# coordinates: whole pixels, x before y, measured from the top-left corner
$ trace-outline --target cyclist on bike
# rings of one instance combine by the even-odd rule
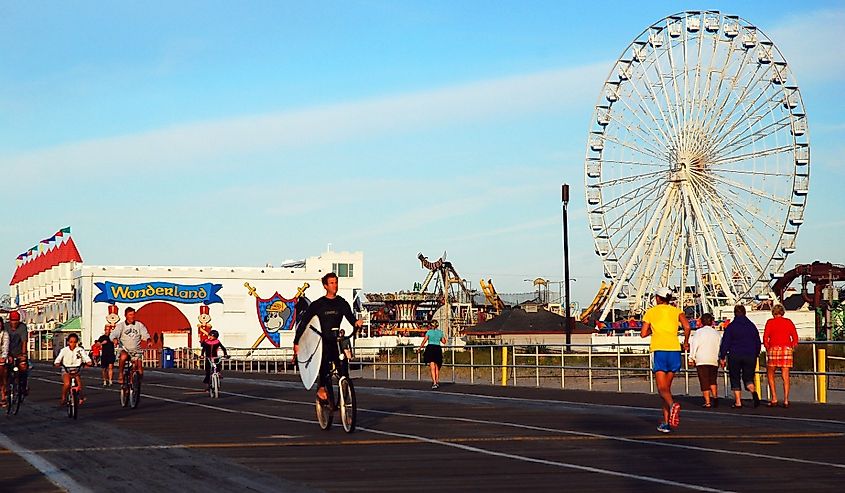
[[[343,334],[347,338],[352,336],[363,324],[363,320],[356,320],[349,304],[343,297],[337,295],[338,287],[338,276],[334,273],[329,273],[322,277],[322,284],[327,293],[309,305],[302,319],[303,323],[298,325],[294,341],[294,353],[297,354],[299,349],[298,344],[301,336],[311,318],[316,314],[323,329],[322,338],[322,360],[319,372],[319,387],[317,391],[318,398],[322,400],[329,400],[326,387],[331,384],[331,373],[332,363],[341,368],[336,337],[331,329],[340,327],[341,319],[346,318],[354,327],[353,334]]]
[[[142,322],[135,320],[135,309],[128,306],[125,310],[125,320],[118,323],[109,336],[113,341],[116,348],[121,347],[118,369],[119,383],[123,385],[124,367],[128,358],[131,362],[136,360],[140,361],[142,354],[141,342],[145,341],[148,346],[152,344],[152,340],[146,327]],[[139,376],[143,377],[143,365],[137,364],[137,369]]]
[[[211,330],[207,339],[201,342],[201,357],[203,357],[205,362],[205,378],[203,382],[206,384],[206,390],[208,390],[210,384],[211,366],[209,359],[217,358],[220,350],[222,350],[224,357],[228,357],[228,353],[226,349],[219,340],[219,332],[216,330]],[[217,370],[220,373],[219,363]]]
[[[8,358],[9,346],[9,334],[5,329],[4,323],[2,318],[0,318],[0,407],[6,407],[7,380],[6,363]]]
[[[21,322],[21,317],[19,311],[13,311],[9,313],[8,333],[9,335],[9,341],[8,362],[12,367],[17,366],[20,373],[20,383],[24,395],[28,395],[28,388],[27,384],[28,370],[27,352],[28,340],[28,329],[25,323]]]
[[[60,407],[65,406],[68,393],[70,389],[70,380],[71,376],[68,370],[73,370],[79,368],[84,364],[86,366],[92,366],[92,361],[82,346],[78,345],[79,339],[76,333],[71,333],[67,338],[67,345],[59,353],[54,362],[54,367],[62,367],[62,374],[63,382],[60,403]],[[83,394],[83,382],[80,374],[76,374],[80,390],[79,395],[79,403],[82,404],[85,400]]]

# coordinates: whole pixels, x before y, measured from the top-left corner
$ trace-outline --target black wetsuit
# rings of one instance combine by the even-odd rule
[[[311,303],[302,318],[302,322],[298,325],[294,341],[295,346],[299,343],[300,338],[308,323],[314,315],[318,316],[322,330],[322,360],[319,375],[319,385],[325,387],[330,383],[331,363],[339,361],[339,352],[335,333],[330,329],[339,327],[344,316],[353,326],[353,334],[345,334],[346,338],[353,336],[356,330],[355,325],[356,321],[349,303],[339,295],[331,299],[324,296]]]

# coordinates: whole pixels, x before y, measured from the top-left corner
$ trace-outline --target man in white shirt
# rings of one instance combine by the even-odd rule
[[[712,327],[715,317],[708,313],[701,316],[701,322],[702,326],[695,331],[690,344],[689,363],[695,366],[697,371],[701,390],[705,401],[702,407],[709,408],[718,406],[717,379],[717,372],[719,363],[718,356],[721,339],[721,334]]]
[[[120,352],[118,369],[119,383],[123,385],[123,368],[127,361],[131,356],[132,361],[137,361],[137,370],[140,376],[143,376],[143,367],[140,363],[143,353],[141,346],[141,341],[146,341],[147,346],[153,343],[146,326],[141,322],[135,320],[135,309],[131,307],[126,307],[124,321],[119,322],[109,336],[113,341],[116,349],[120,348]]]

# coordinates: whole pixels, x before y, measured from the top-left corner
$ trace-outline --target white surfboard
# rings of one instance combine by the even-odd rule
[[[297,361],[302,382],[306,389],[310,390],[318,378],[319,370],[322,360],[322,341],[321,328],[319,318],[315,315],[308,322],[299,340],[299,348],[297,356]]]

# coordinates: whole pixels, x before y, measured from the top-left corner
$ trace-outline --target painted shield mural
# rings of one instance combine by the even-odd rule
[[[275,347],[279,347],[280,343],[280,332],[291,330],[296,319],[296,299],[290,300],[283,298],[277,291],[272,297],[265,299],[256,296],[256,306],[258,319],[266,337]]]

